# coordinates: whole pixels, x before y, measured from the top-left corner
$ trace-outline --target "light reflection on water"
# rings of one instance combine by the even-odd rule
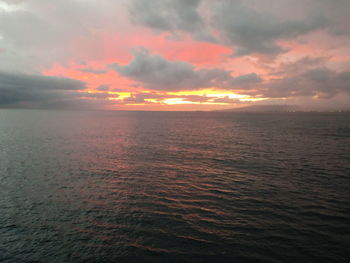
[[[346,114],[268,114],[125,112],[80,112],[0,110],[0,261],[9,262],[192,262],[295,262],[346,261],[349,242],[349,182],[350,116]]]

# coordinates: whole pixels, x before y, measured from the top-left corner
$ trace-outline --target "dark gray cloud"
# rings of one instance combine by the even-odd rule
[[[130,13],[132,21],[152,28],[161,31],[169,31],[180,30],[190,32],[200,29],[204,23],[198,11],[198,7],[200,3],[200,0],[154,0],[150,1],[140,0],[133,0],[130,6]]]
[[[213,99],[212,103],[213,102],[218,103],[233,104],[240,104],[243,102],[238,99],[228,98],[230,97],[226,96],[222,98],[217,98]]]
[[[322,28],[325,24],[325,19],[321,17],[308,17],[307,19],[295,20],[288,20],[270,13],[266,13],[245,5],[243,1],[235,1],[225,0],[218,3],[214,9],[213,20],[214,25],[221,33],[225,41],[235,46],[234,55],[240,56],[254,53],[271,54],[275,54],[283,52],[283,48],[276,43],[277,40],[284,39],[288,39],[294,37]]]
[[[215,41],[232,47],[236,56],[256,54],[263,54],[273,56],[286,51],[277,41],[282,40],[287,40],[323,29],[334,35],[350,35],[349,19],[350,0],[310,0],[297,2],[293,0],[267,0],[263,1],[251,0],[220,0],[216,1],[204,0],[197,1],[173,0],[159,0],[155,1],[141,0],[132,0],[130,6],[131,19],[135,22],[161,32],[173,32],[177,38],[181,39],[176,33],[177,31],[190,33],[194,39],[204,41]],[[218,32],[215,38],[210,32],[214,31]],[[290,15],[291,11],[295,14]]]
[[[315,57],[313,58],[308,56],[297,60],[293,62],[286,62],[280,63],[277,67],[269,69],[271,70],[270,75],[277,76],[292,76],[296,75],[301,74],[304,72],[313,68],[316,68],[326,64],[329,58],[325,57]]]
[[[331,34],[335,37],[344,36],[350,37],[350,26],[349,28],[350,18],[349,14],[350,6],[350,1],[346,0],[313,0],[309,6],[308,5],[310,15],[322,14],[325,19],[327,23],[326,28],[330,34]]]
[[[146,99],[156,99],[156,100],[160,99],[160,97],[154,94],[142,93],[138,93],[140,94],[133,94],[129,97],[124,98],[123,101],[124,103],[129,104],[153,104],[150,102],[146,101]]]
[[[325,57],[317,57],[313,58],[309,57],[305,57],[293,62],[283,63],[278,64],[271,72],[270,76],[272,77],[270,80],[255,86],[256,92],[270,98],[278,97],[317,96],[321,98],[331,98],[338,94],[350,93],[350,77],[349,70],[342,71],[338,71],[325,67],[329,58]]]
[[[86,68],[82,68],[84,69],[79,69],[79,71],[86,73],[91,73],[96,74],[98,75],[107,73],[107,70],[100,69]]]
[[[169,61],[159,55],[152,55],[146,50],[140,50],[134,53],[134,57],[130,63],[125,65],[114,64],[110,66],[122,75],[131,79],[142,83],[145,88],[153,90],[175,91],[184,90],[192,90],[213,87],[227,89],[232,89],[237,88],[237,85],[243,85],[255,83],[260,81],[259,77],[254,73],[234,78],[228,71],[221,69],[195,69],[193,65],[189,63],[181,61]]]
[[[122,75],[134,80],[141,82],[145,88],[153,90],[166,90],[170,91],[183,90],[189,90],[207,87],[212,85],[216,81],[229,79],[230,77],[229,73],[223,70],[195,70],[192,64],[180,61],[169,61],[158,55],[153,55],[144,50],[135,52],[132,61],[127,65],[122,66],[118,64],[111,65],[115,70]]]
[[[96,90],[101,91],[109,91],[110,89],[110,85],[108,84],[103,84],[99,86],[96,88]]]
[[[251,74],[242,75],[237,77],[233,79],[229,82],[233,87],[242,86],[252,84],[256,84],[260,82],[261,82],[261,78],[255,73],[249,73]]]
[[[338,94],[345,93],[350,93],[350,71],[338,72],[332,70],[324,67],[318,67],[306,71],[300,74],[292,76],[287,76],[283,78],[271,80],[270,82],[263,84],[257,87],[258,93],[266,97],[272,98],[275,97],[289,97],[312,96],[316,96],[319,98],[331,98]]]
[[[129,91],[124,89],[118,88],[116,88],[110,87],[109,91],[116,92],[127,92]]]
[[[215,42],[215,40],[206,24],[205,20],[199,9],[202,0],[154,0],[150,1],[144,0],[132,0],[129,9],[130,17],[132,22],[152,28],[157,32],[171,32],[173,35],[166,37],[169,39],[176,40],[180,40],[183,38],[175,33],[178,31],[190,33],[194,39],[201,41]]]
[[[85,88],[85,83],[78,80],[60,77],[45,76],[35,75],[29,75],[17,73],[10,73],[0,72],[0,87],[5,88],[23,89],[23,90],[27,89],[29,90],[33,89],[40,90],[80,90]]]
[[[85,98],[98,99],[103,99],[103,100],[111,97],[116,98],[120,97],[118,96],[120,95],[114,94],[112,95],[107,93],[101,92],[87,93],[89,92],[81,92],[75,95],[81,98]]]
[[[85,83],[80,81],[66,78],[33,75],[29,75],[14,73],[10,73],[0,72],[0,106],[19,104],[38,104],[52,102],[57,103],[72,98],[76,98],[77,91],[82,90],[86,88]]]

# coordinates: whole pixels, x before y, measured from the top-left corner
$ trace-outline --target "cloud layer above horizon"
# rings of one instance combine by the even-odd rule
[[[308,108],[333,109],[350,108],[350,0],[307,0],[303,1],[285,0],[129,0],[110,1],[106,0],[54,0],[50,1],[36,0],[0,0],[0,107],[49,108],[96,108],[138,110],[202,110],[221,109],[256,104],[290,104]]]

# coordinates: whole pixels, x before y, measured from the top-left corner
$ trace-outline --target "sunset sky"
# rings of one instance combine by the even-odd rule
[[[344,0],[129,0],[0,0],[0,108],[54,108],[132,110],[208,110],[225,109],[255,105],[294,105],[307,109],[350,109],[350,0]]]

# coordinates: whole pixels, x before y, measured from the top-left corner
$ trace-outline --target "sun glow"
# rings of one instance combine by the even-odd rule
[[[251,96],[212,89],[208,89],[193,91],[185,91],[161,93],[151,92],[124,92],[102,91],[98,91],[94,89],[89,89],[84,92],[81,92],[84,99],[104,99],[109,101],[127,105],[144,105],[148,104],[169,105],[224,105],[237,104],[241,102],[253,102],[265,100],[268,98],[261,98],[251,97]],[[137,96],[141,95],[141,99],[137,100]],[[91,96],[83,95],[87,93]],[[142,96],[146,96],[143,100]]]
[[[67,67],[56,65],[51,69],[44,72],[45,75],[52,76],[61,76],[73,78],[85,82],[87,89],[78,91],[81,93],[81,99],[94,101],[98,100],[102,103],[104,101],[116,106],[127,105],[131,107],[135,106],[140,107],[153,105],[164,106],[185,107],[191,107],[192,104],[194,111],[197,107],[210,106],[219,107],[232,105],[234,107],[242,104],[265,100],[266,98],[252,96],[240,90],[231,90],[219,89],[214,87],[194,90],[170,91],[157,91],[144,88],[142,84],[126,79],[115,72],[108,69],[103,69],[98,62],[92,62],[88,65],[83,66],[73,62]],[[87,67],[90,70],[82,70]]]

